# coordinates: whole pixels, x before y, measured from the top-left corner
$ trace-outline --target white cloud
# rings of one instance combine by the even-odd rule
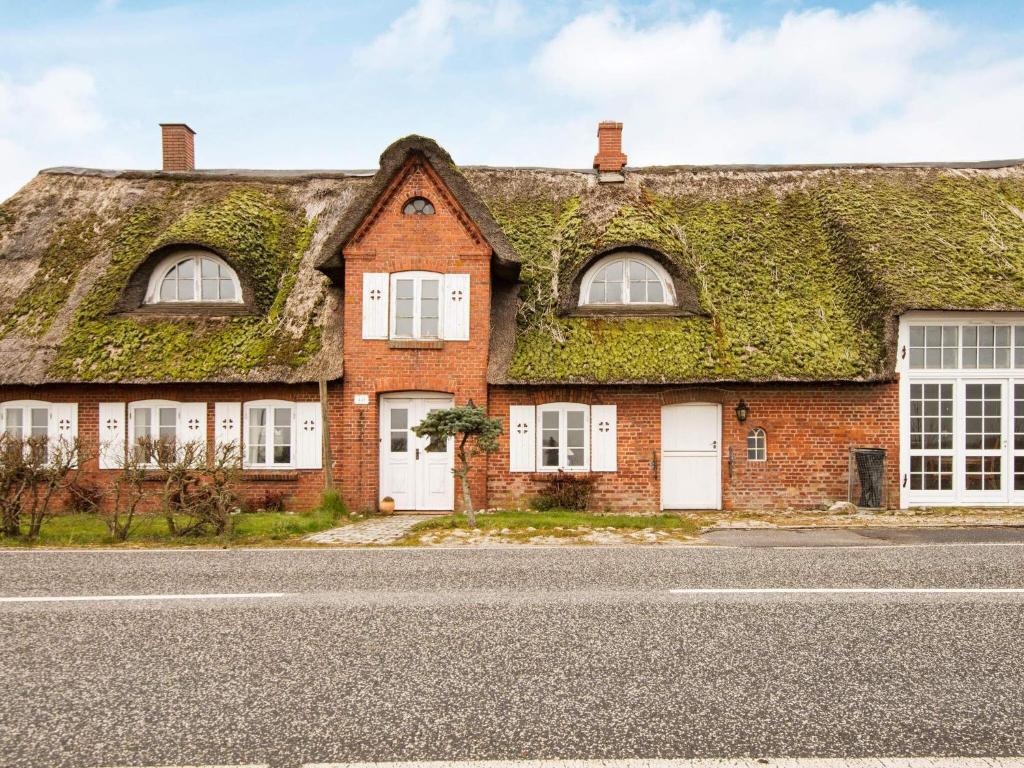
[[[79,138],[97,131],[103,124],[95,102],[96,91],[94,78],[88,73],[79,69],[65,67],[49,70],[38,81],[17,89],[17,98],[27,113],[23,118],[48,135],[60,138]]]
[[[543,46],[531,64],[534,75],[560,96],[571,96],[606,117],[626,121],[626,150],[632,162],[697,162],[937,159],[1024,154],[1024,140],[1018,127],[1024,122],[1024,57],[993,60],[987,52],[967,50],[957,34],[937,17],[909,4],[876,4],[855,14],[828,9],[787,13],[777,25],[734,34],[725,15],[713,11],[692,19],[643,26],[616,7],[574,18]]]
[[[104,124],[96,102],[96,88],[94,78],[84,70],[68,67],[57,67],[44,72],[36,81],[16,82],[0,75],[0,200],[26,182],[32,173],[45,165],[68,161],[67,155],[57,155],[72,150],[81,151],[84,147],[87,154],[94,155],[105,150],[94,139]]]
[[[518,0],[488,0],[484,2],[465,0],[418,0],[412,7],[392,22],[388,29],[367,44],[356,49],[352,57],[356,65],[367,70],[433,69],[442,63],[455,49],[457,34],[467,29],[476,35],[506,34],[512,32],[520,22],[523,12]]]

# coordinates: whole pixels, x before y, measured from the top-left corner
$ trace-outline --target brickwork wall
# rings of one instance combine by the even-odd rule
[[[277,399],[299,402],[319,399],[317,387],[308,385],[238,385],[190,384],[183,385],[60,385],[34,387],[0,387],[0,402],[29,399],[50,402],[78,402],[78,434],[84,455],[90,457],[83,465],[82,482],[91,483],[103,488],[116,476],[117,470],[99,469],[97,459],[99,444],[99,402],[130,402],[154,399],[207,403],[207,445],[210,450],[214,443],[214,403],[219,402],[244,402],[262,399]],[[284,493],[290,509],[303,510],[317,507],[323,487],[323,472],[319,470],[262,470],[243,472],[241,494],[250,500],[259,501],[267,493]],[[337,411],[340,398],[340,387],[332,387],[329,396],[329,404]]]
[[[660,497],[661,406],[681,402],[719,402],[723,407],[722,506],[736,509],[809,508],[847,497],[849,447],[854,446],[887,448],[887,491],[890,506],[898,506],[898,392],[896,384],[827,386],[781,385],[716,389],[618,388],[528,388],[494,387],[490,391],[449,359],[453,371],[441,372],[427,366],[367,364],[360,386],[329,385],[328,406],[335,480],[352,510],[371,507],[376,503],[378,440],[376,393],[419,389],[454,392],[459,403],[471,396],[504,424],[499,452],[486,458],[486,470],[471,479],[477,506],[523,505],[542,488],[548,476],[543,473],[509,473],[508,423],[509,405],[556,402],[615,403],[618,417],[618,472],[592,474],[596,481],[593,508],[638,511],[658,509]],[[314,401],[319,398],[315,385],[207,385],[69,385],[34,387],[0,387],[0,401],[29,399],[79,403],[79,434],[85,451],[94,457],[98,448],[98,403],[156,399],[207,403],[207,436],[210,447],[214,438],[214,402],[271,399]],[[284,493],[291,509],[310,509],[317,505],[325,481],[321,470],[262,470],[243,474],[243,495],[257,501],[266,493]],[[746,434],[753,427],[762,427],[767,433],[768,461],[752,462],[746,459]],[[98,470],[95,457],[86,464],[82,479],[103,486],[114,476],[115,470]],[[732,410],[741,397],[751,406],[747,423],[739,425]],[[370,406],[353,406],[353,392],[370,392]],[[444,357],[444,350],[430,352]]]
[[[592,507],[646,512],[660,507],[660,482],[661,406],[684,402],[722,403],[722,496],[725,509],[809,508],[847,498],[849,447],[880,447],[888,450],[886,484],[889,506],[898,507],[898,389],[896,384],[872,385],[784,385],[678,389],[660,388],[492,388],[489,414],[502,420],[505,430],[498,452],[489,458],[489,496],[491,505],[523,505],[542,488],[548,476],[543,473],[509,473],[508,419],[510,405],[567,402],[617,404],[618,429],[618,473],[592,473],[596,483]],[[746,435],[754,426],[766,430],[768,453],[767,462],[747,461]],[[733,408],[742,397],[751,409],[746,424],[738,424]]]
[[[429,166],[413,162],[399,174],[344,250],[344,333],[345,365],[343,395],[334,441],[343,460],[337,470],[345,498],[351,509],[374,508],[379,500],[379,399],[382,394],[409,391],[426,391],[452,394],[457,405],[471,400],[486,408],[488,393],[486,379],[489,331],[490,284],[490,248]],[[470,341],[444,341],[440,349],[397,349],[389,341],[362,339],[362,290],[364,273],[391,273],[410,270],[468,274],[470,278]],[[405,203],[413,196],[424,196],[433,203],[436,213],[428,216],[402,214]],[[470,478],[475,504],[485,503],[486,481],[482,471]],[[355,405],[356,395],[367,395],[368,405]]]

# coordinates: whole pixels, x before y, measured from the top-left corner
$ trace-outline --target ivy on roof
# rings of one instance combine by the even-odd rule
[[[645,187],[612,205],[598,195],[487,199],[491,210],[523,258],[523,286],[517,341],[508,373],[509,382],[642,382],[814,380],[866,380],[890,377],[895,353],[887,344],[896,315],[911,308],[1014,309],[1024,307],[1024,188],[1020,178],[959,177],[950,174],[888,171],[884,173],[820,174],[801,184],[780,185],[773,179],[713,191],[692,187],[658,194]],[[588,257],[609,244],[634,241],[652,242],[692,274],[706,318],[559,318],[556,300]]]

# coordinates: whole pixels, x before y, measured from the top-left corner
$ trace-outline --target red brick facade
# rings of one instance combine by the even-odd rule
[[[489,413],[507,424],[510,405],[568,402],[617,405],[618,472],[592,472],[595,481],[594,508],[639,511],[658,509],[660,501],[661,406],[684,402],[720,403],[722,407],[722,499],[724,509],[807,508],[847,498],[850,447],[880,447],[887,450],[886,488],[890,506],[898,506],[898,385],[788,385],[738,386],[723,388],[667,388],[651,387],[607,388],[492,388]],[[507,434],[502,437],[501,450],[491,457],[489,476],[489,502],[496,506],[524,504],[542,488],[549,476],[544,473],[509,473],[509,442]],[[747,461],[746,433],[759,426],[767,433],[767,462]],[[737,421],[733,407],[742,398],[749,404],[750,414],[744,425]]]
[[[382,394],[409,391],[437,392],[453,395],[457,405],[472,401],[486,408],[488,395],[486,376],[489,336],[491,248],[428,164],[414,159],[399,173],[343,250],[345,276],[344,333],[345,364],[340,424],[332,425],[335,449],[343,459],[337,476],[351,508],[372,508],[378,502],[379,460],[378,400]],[[468,274],[470,279],[470,340],[425,345],[439,348],[399,348],[395,341],[362,339],[362,294],[364,273],[391,273],[410,270]],[[434,216],[403,215],[406,201],[415,196],[427,197],[435,208]],[[476,501],[484,498],[485,480],[482,472],[470,478]],[[368,404],[356,405],[355,396],[365,394]]]
[[[636,511],[657,509],[660,505],[661,407],[686,401],[722,404],[721,497],[724,508],[805,508],[846,498],[850,446],[884,447],[888,452],[887,492],[890,505],[898,505],[898,388],[895,383],[868,385],[755,385],[716,387],[489,387],[486,378],[490,330],[492,247],[423,156],[411,155],[343,247],[344,377],[328,385],[327,421],[334,479],[351,510],[375,508],[380,496],[380,397],[389,393],[414,392],[446,393],[459,405],[472,400],[502,421],[505,431],[499,452],[484,459],[470,481],[477,506],[525,504],[545,483],[545,473],[510,473],[508,432],[509,406],[554,402],[617,405],[617,471],[595,473],[594,507]],[[469,340],[416,342],[363,338],[364,273],[391,274],[405,270],[468,275],[470,295]],[[78,403],[79,435],[87,452],[96,454],[100,403],[161,399],[207,403],[207,439],[214,444],[214,402],[244,402],[262,399],[315,402],[319,397],[317,385],[70,385],[35,387],[0,387],[0,401],[29,399]],[[278,470],[246,472],[244,494],[256,498],[267,492],[286,492],[294,509],[315,507],[325,482],[323,470]],[[746,435],[755,426],[767,432],[767,461],[747,461]],[[614,125],[602,125],[602,154],[624,163]],[[404,215],[405,202],[420,195],[432,201],[434,215]],[[94,459],[87,464],[87,477],[101,484],[116,470],[99,470]],[[742,398],[749,404],[750,416],[745,424],[738,423],[733,407]]]

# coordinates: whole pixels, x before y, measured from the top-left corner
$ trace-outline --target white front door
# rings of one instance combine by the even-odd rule
[[[454,445],[451,439],[445,445],[431,446],[429,439],[417,437],[412,430],[432,410],[452,407],[452,397],[439,395],[430,396],[390,395],[381,399],[381,434],[380,497],[392,496],[398,510],[451,511],[454,506],[454,480],[452,472],[454,464]]]
[[[721,406],[717,404],[687,403],[663,406],[661,420],[662,450],[661,483],[661,509],[718,509],[721,505]]]

